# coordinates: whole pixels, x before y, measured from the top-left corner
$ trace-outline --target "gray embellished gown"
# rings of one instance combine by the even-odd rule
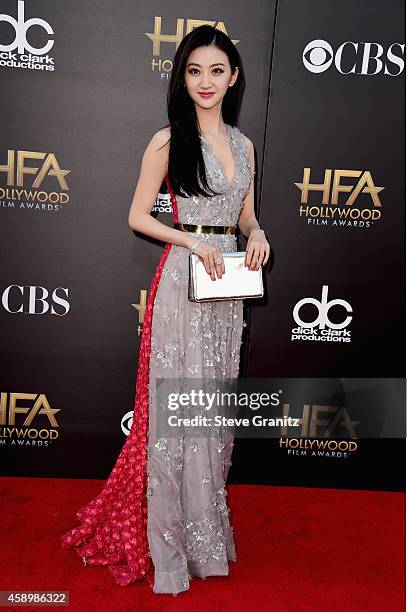
[[[158,436],[156,417],[156,378],[234,378],[238,377],[243,320],[243,301],[236,300],[196,303],[188,301],[188,267],[189,249],[173,244],[163,268],[155,299],[151,333],[149,396],[149,430],[147,472],[148,519],[147,532],[150,551],[154,567],[154,593],[175,593],[188,590],[191,577],[225,576],[229,573],[228,560],[236,560],[233,529],[230,524],[225,485],[228,473],[233,444],[233,435],[227,432],[218,438]],[[179,222],[191,224],[222,225],[236,226],[252,176],[245,139],[239,128],[226,125],[235,162],[234,178],[228,183],[223,167],[216,157],[209,142],[201,135],[201,144],[209,184],[222,195],[210,198],[177,196]],[[237,250],[236,235],[200,234],[202,240],[218,245],[223,252]]]

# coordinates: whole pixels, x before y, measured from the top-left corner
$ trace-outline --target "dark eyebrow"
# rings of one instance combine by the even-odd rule
[[[210,67],[213,67],[219,65],[225,66],[225,64],[221,62],[216,62],[218,63],[211,64]],[[201,67],[201,65],[197,63],[193,62],[191,62],[186,65],[188,66],[194,65],[196,66]]]

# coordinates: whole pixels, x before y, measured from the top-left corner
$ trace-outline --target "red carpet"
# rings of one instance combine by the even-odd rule
[[[65,590],[70,592],[70,610],[79,611],[185,611],[296,611],[400,611],[405,609],[404,596],[405,495],[399,493],[243,485],[228,485],[228,498],[236,541],[237,563],[231,562],[229,577],[210,577],[205,580],[192,579],[189,591],[175,595],[154,595],[144,581],[125,587],[116,586],[108,569],[101,567],[84,567],[81,560],[74,551],[60,549],[59,536],[76,524],[73,513],[101,490],[102,481],[28,478],[0,478],[2,547],[0,574],[0,590]],[[33,610],[46,608],[29,607]]]

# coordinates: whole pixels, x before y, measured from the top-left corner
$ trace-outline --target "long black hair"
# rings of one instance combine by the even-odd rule
[[[225,52],[229,60],[233,74],[237,66],[239,70],[237,78],[233,86],[228,88],[222,102],[222,115],[224,123],[234,126],[237,124],[245,83],[244,73],[241,58],[234,44],[226,34],[212,26],[202,25],[193,30],[183,38],[175,54],[167,95],[167,111],[171,129],[168,169],[168,177],[171,187],[175,194],[184,197],[201,194],[205,197],[211,197],[218,194],[208,185],[202,151],[196,112],[194,103],[187,90],[184,78],[187,60],[191,52],[198,47],[212,44]],[[199,185],[198,174],[201,181],[203,188]]]

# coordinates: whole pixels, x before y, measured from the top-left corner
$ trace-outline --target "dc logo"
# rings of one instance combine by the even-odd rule
[[[334,56],[333,49],[329,43],[320,39],[309,42],[303,52],[303,61],[304,65],[310,72],[317,73],[321,73],[327,70],[331,66]]]
[[[127,437],[130,433],[133,422],[133,416],[134,412],[132,411],[128,411],[123,417],[121,421],[121,428],[124,433]]]
[[[9,15],[3,14],[0,15],[0,21],[9,22],[15,31],[15,38],[13,42],[8,45],[4,45],[0,44],[0,51],[5,52],[17,50],[18,54],[22,54],[27,51],[35,55],[41,55],[45,54],[51,49],[54,44],[54,40],[50,40],[41,48],[36,48],[30,45],[27,40],[27,32],[32,25],[37,25],[45,29],[48,34],[54,34],[53,30],[49,24],[44,20],[39,18],[32,18],[26,21],[25,22],[24,9],[25,11],[24,1],[20,0],[18,2],[18,16],[17,20]]]
[[[332,329],[342,329],[348,325],[352,319],[352,316],[345,317],[342,323],[334,323],[330,320],[328,315],[330,308],[336,305],[342,306],[348,314],[353,312],[350,303],[342,299],[335,299],[328,302],[328,286],[323,284],[322,292],[322,296],[321,300],[309,297],[301,300],[296,304],[293,310],[293,317],[297,324],[298,325],[304,328],[313,328],[317,326],[321,329],[328,327]],[[315,305],[318,311],[318,315],[313,322],[304,322],[299,315],[299,312],[302,306],[308,303],[310,303]]]

